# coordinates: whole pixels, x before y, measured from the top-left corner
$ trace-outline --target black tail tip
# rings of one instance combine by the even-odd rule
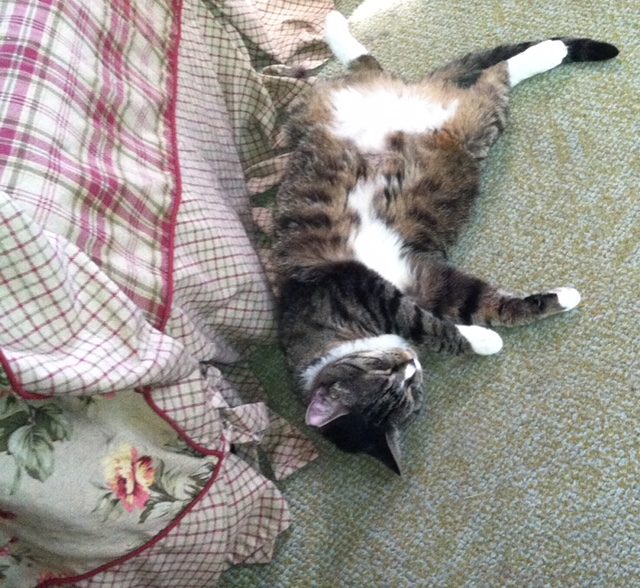
[[[619,54],[618,48],[609,43],[597,41],[584,38],[586,39],[572,39],[567,44],[570,59],[577,62],[588,61],[601,61],[611,59],[615,57]]]

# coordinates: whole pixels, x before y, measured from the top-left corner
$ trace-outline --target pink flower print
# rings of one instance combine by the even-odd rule
[[[151,457],[147,456],[138,457],[138,451],[129,445],[123,445],[118,452],[105,459],[105,476],[110,489],[127,512],[131,512],[135,509],[143,509],[150,497],[149,488],[155,480],[155,471]]]

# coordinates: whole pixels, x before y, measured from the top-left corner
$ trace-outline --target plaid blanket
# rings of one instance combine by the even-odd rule
[[[318,66],[328,55],[319,38],[324,15],[332,6],[323,0],[208,1],[204,0],[7,0],[0,14],[0,363],[0,577],[10,586],[208,586],[231,564],[269,561],[275,537],[292,522],[287,506],[277,487],[254,468],[258,445],[269,456],[275,477],[285,477],[316,456],[309,442],[265,406],[255,377],[241,361],[253,343],[272,340],[274,333],[270,288],[257,254],[247,190],[260,191],[276,182],[287,155],[273,153],[279,110],[307,85],[298,72]]]

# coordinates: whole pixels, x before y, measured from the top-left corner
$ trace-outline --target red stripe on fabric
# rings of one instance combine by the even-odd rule
[[[156,328],[163,332],[169,319],[174,297],[175,288],[173,275],[175,251],[175,237],[177,225],[177,219],[182,196],[182,180],[178,147],[177,124],[178,79],[179,51],[182,32],[182,0],[173,0],[173,5],[175,28],[173,33],[174,39],[168,57],[170,68],[170,100],[166,115],[170,136],[172,155],[171,166],[173,170],[175,185],[175,192],[171,210],[168,229],[163,236],[163,246],[166,247],[167,255],[166,259],[167,291]],[[157,415],[169,424],[192,449],[204,455],[221,455],[225,453],[207,448],[193,440],[187,432],[166,412],[157,405],[152,397],[152,389],[148,387],[141,391],[147,403]],[[222,442],[226,444],[223,437]]]
[[[182,180],[178,148],[177,119],[179,50],[182,32],[182,0],[173,0],[173,8],[175,21],[174,41],[169,52],[170,76],[170,101],[167,111],[167,126],[171,135],[170,140],[172,155],[171,166],[173,170],[175,182],[175,192],[170,217],[168,230],[163,234],[163,246],[166,246],[167,256],[166,260],[167,292],[157,325],[158,330],[164,332],[169,319],[174,297],[175,286],[173,276],[175,249],[175,237],[177,225],[177,219],[182,196]],[[152,396],[152,390],[149,386],[141,391],[147,403],[157,415],[169,424],[192,449],[204,455],[214,455],[225,454],[217,450],[212,450],[194,441],[186,431],[166,412],[157,405]],[[223,437],[222,442],[226,444]]]
[[[31,47],[27,47],[21,52],[14,41],[9,41],[0,46],[0,70],[6,69],[10,71],[14,70],[21,71],[26,74],[27,79],[32,75],[36,65],[37,52]],[[37,3],[38,14],[30,20],[34,23],[42,22],[41,26],[32,26],[28,38],[33,46],[39,46],[45,31],[45,24],[51,13],[50,7],[52,0],[48,0]],[[5,127],[0,127],[0,139],[6,140],[8,151],[4,149],[2,155],[7,156],[12,152],[12,144],[16,135],[16,130]],[[30,6],[26,3],[17,4],[13,13],[8,18],[8,23],[20,22],[20,17],[24,20]],[[18,120],[25,103],[24,100],[18,104],[13,101],[9,103],[8,118]],[[13,31],[10,25],[7,37],[19,39],[24,38],[21,30]],[[0,86],[0,94],[6,93],[4,86]],[[7,75],[5,83],[12,83]],[[25,60],[24,57],[30,57],[30,60]],[[0,81],[4,77],[0,76]]]
[[[182,197],[182,180],[178,148],[177,125],[177,109],[179,52],[182,30],[181,26],[182,12],[182,0],[173,0],[173,6],[175,22],[174,41],[169,53],[170,73],[170,101],[167,111],[167,120],[170,131],[170,141],[172,153],[172,165],[175,182],[175,192],[167,230],[163,235],[163,246],[167,247],[166,269],[167,281],[166,285],[167,293],[164,299],[164,304],[160,309],[157,329],[164,332],[170,315],[174,297],[174,280],[173,276],[175,249],[175,237],[178,213]]]
[[[36,588],[47,588],[54,586],[66,585],[88,579],[111,568],[127,561],[139,555],[148,549],[154,546],[167,536],[173,529],[177,527],[182,520],[208,492],[217,479],[224,461],[224,454],[219,454],[219,459],[211,478],[192,502],[166,527],[152,539],[138,548],[119,558],[105,564],[89,572],[72,577],[48,579],[38,584]]]

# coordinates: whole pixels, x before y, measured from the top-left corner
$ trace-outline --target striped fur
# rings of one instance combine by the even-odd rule
[[[607,59],[618,54],[614,46],[586,39],[561,39],[507,46],[468,55],[433,72],[420,83],[407,84],[385,71],[350,34],[343,18],[332,13],[327,39],[336,53],[350,68],[346,76],[319,84],[292,112],[287,132],[293,152],[288,172],[277,197],[275,258],[279,276],[279,332],[288,360],[308,405],[307,420],[345,450],[368,452],[399,472],[398,432],[411,420],[421,405],[423,375],[412,344],[432,351],[494,353],[503,346],[499,335],[481,326],[519,325],[574,308],[580,295],[570,287],[518,298],[447,263],[446,255],[466,223],[479,190],[482,162],[505,126],[509,89],[520,80],[565,62]],[[372,348],[363,347],[362,341],[372,341]]]

